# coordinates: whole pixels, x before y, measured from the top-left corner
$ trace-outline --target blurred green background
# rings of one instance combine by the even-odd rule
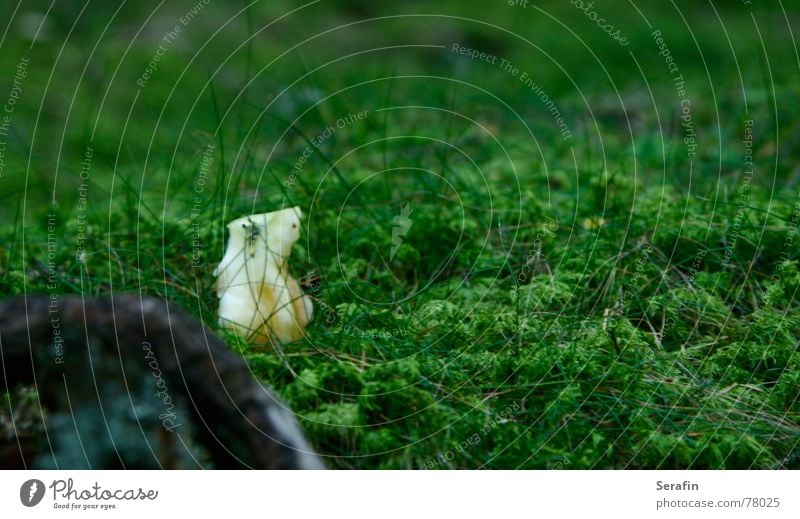
[[[572,158],[546,108],[519,79],[495,66],[451,52],[454,42],[505,59],[532,77],[557,104],[575,138],[570,143],[578,159],[602,165],[609,146],[615,146],[614,161],[643,175],[659,174],[664,165],[636,163],[632,154],[639,148],[666,144],[671,174],[685,175],[687,163],[671,151],[680,133],[676,117],[680,107],[672,79],[651,32],[660,29],[685,79],[703,156],[714,159],[699,172],[704,176],[730,175],[735,167],[724,148],[739,138],[729,134],[746,113],[758,120],[759,139],[785,138],[774,151],[776,175],[789,182],[797,149],[797,121],[788,110],[796,99],[797,55],[789,28],[797,21],[792,4],[668,2],[634,6],[627,2],[598,2],[594,8],[628,38],[629,46],[620,45],[570,2],[532,2],[512,8],[505,2],[407,2],[391,6],[367,2],[321,1],[308,4],[285,2],[209,3],[190,2],[55,2],[48,12],[48,2],[5,3],[3,11],[14,13],[2,34],[2,91],[9,92],[14,69],[23,57],[30,60],[29,74],[14,112],[1,191],[5,213],[14,208],[27,179],[32,193],[55,190],[64,204],[75,195],[79,165],[90,142],[95,151],[95,169],[115,171],[133,184],[162,190],[170,177],[177,191],[181,177],[209,140],[225,144],[225,169],[218,175],[243,174],[249,189],[265,167],[282,178],[304,146],[293,132],[284,135],[289,121],[312,136],[343,114],[387,106],[429,105],[465,113],[497,130],[501,142],[516,151],[516,146],[543,165],[573,169]],[[452,138],[475,126],[442,113],[400,111],[386,131],[441,130],[435,135]],[[349,148],[372,128],[357,128],[336,135],[334,156]],[[111,174],[93,174],[94,195],[107,197]],[[161,44],[166,49],[144,88],[137,84]],[[468,153],[498,154],[491,142],[465,148]],[[170,44],[163,40],[176,24],[183,29]],[[371,118],[366,126],[385,126],[382,116]]]

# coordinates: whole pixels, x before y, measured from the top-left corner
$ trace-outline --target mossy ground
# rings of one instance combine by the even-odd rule
[[[632,45],[623,49],[567,3],[544,11],[454,2],[389,8],[366,3],[328,2],[257,32],[289,9],[279,1],[244,11],[209,4],[168,48],[143,88],[136,84],[164,34],[193,4],[161,10],[145,24],[151,8],[126,5],[120,15],[105,7],[84,18],[56,61],[76,13],[56,8],[46,39],[33,45],[13,31],[3,45],[2,70],[13,70],[22,55],[31,59],[0,184],[5,223],[0,226],[0,293],[47,292],[96,294],[135,290],[168,298],[217,329],[212,270],[223,254],[225,222],[244,214],[298,204],[308,216],[291,263],[296,277],[313,271],[321,277],[309,339],[275,351],[220,334],[247,359],[255,375],[281,392],[332,467],[371,468],[800,468],[800,361],[798,137],[798,65],[787,25],[796,27],[798,12],[728,6],[711,9],[686,2],[642,13],[659,24],[688,89],[682,97],[646,22],[634,10],[613,10]],[[494,65],[450,52],[454,42],[498,56],[527,72],[554,98],[573,135],[565,141],[545,103],[514,75]],[[462,18],[420,17],[365,23],[320,34],[343,23],[392,14],[433,12]],[[392,257],[394,220],[408,204],[411,225]],[[322,34],[263,71],[262,67],[305,38]],[[691,126],[681,126],[683,99],[690,99]],[[386,49],[411,44],[436,48]],[[337,121],[363,111],[363,119]],[[46,83],[51,70],[60,84]]]

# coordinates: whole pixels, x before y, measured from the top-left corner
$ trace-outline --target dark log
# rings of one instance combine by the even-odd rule
[[[286,405],[253,377],[245,361],[233,352],[207,327],[175,305],[152,297],[130,294],[111,297],[83,298],[77,295],[52,298],[43,295],[21,296],[0,302],[0,388],[8,391],[20,385],[34,385],[44,410],[46,438],[36,460],[25,459],[25,466],[44,468],[162,468],[212,466],[216,468],[323,468]]]

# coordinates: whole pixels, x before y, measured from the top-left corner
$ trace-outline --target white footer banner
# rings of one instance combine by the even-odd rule
[[[558,471],[317,471],[313,472],[243,471],[0,471],[0,518],[43,516],[131,518],[166,517],[173,513],[197,512],[206,517],[221,513],[241,513],[243,517],[405,518],[414,517],[598,517],[685,517],[800,518],[800,472],[794,471]]]

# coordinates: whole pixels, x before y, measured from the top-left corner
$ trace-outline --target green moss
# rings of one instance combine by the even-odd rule
[[[740,80],[721,51],[730,45],[714,24],[697,24],[690,36],[681,17],[708,17],[708,7],[686,3],[679,17],[668,3],[647,5],[646,14],[670,30],[669,46],[687,81],[700,148],[688,158],[677,116],[675,91],[648,29],[624,0],[617,10],[638,57],[609,46],[602,31],[575,29],[593,52],[564,52],[564,36],[543,17],[510,16],[502,9],[480,11],[482,19],[528,36],[560,56],[557,67],[537,58],[528,46],[483,24],[465,23],[457,16],[475,15],[464,1],[443,0],[436,7],[455,19],[360,26],[358,37],[387,49],[412,33],[433,35],[426,43],[447,45],[457,40],[497,53],[540,80],[570,126],[574,138],[565,142],[532,92],[501,70],[439,50],[369,53],[318,69],[323,53],[350,54],[352,34],[337,30],[261,74],[254,74],[286,49],[282,39],[260,40],[258,53],[239,48],[244,24],[232,24],[204,47],[215,21],[232,17],[224,3],[211,3],[165,59],[157,74],[139,94],[128,82],[106,89],[102,80],[63,85],[47,94],[48,122],[37,127],[36,150],[10,146],[0,188],[0,292],[5,295],[35,292],[98,294],[134,290],[167,298],[199,317],[245,358],[257,379],[276,388],[302,421],[314,445],[336,466],[352,468],[800,468],[800,354],[798,350],[800,268],[797,175],[798,78],[793,53],[781,52],[789,35],[779,30],[754,33],[750,12],[719,7],[742,62],[760,63],[768,47],[773,84],[753,71]],[[321,277],[307,339],[279,349],[250,345],[218,328],[212,269],[223,255],[226,223],[235,216],[274,209],[288,203],[302,207],[307,216],[290,264],[295,278],[313,271]],[[14,114],[15,135],[25,137],[28,124],[39,117],[41,91],[58,54],[68,63],[84,63],[96,32],[81,29],[68,38],[62,53],[50,43],[37,44],[28,83]],[[155,49],[148,38],[130,43],[124,26],[111,25],[87,72],[92,78],[116,67],[122,50],[129,52],[119,74],[136,79]],[[275,25],[276,34],[319,35],[335,17],[390,13],[390,4],[323,2],[298,25]],[[369,109],[366,120],[342,129],[315,149],[291,188],[284,183],[310,140],[339,117]],[[85,213],[77,214],[80,163],[88,143],[87,128],[94,128],[94,155]],[[742,118],[753,118],[756,171],[746,182],[742,170]],[[31,44],[9,33],[0,61],[10,71]],[[277,19],[289,4],[278,0],[249,6],[252,21]],[[393,220],[408,203],[412,224],[392,258]],[[185,49],[203,49],[195,64],[230,64],[211,78],[203,67],[186,67]],[[214,164],[198,193],[200,153],[212,142]],[[131,3],[117,20],[144,20],[149,13]],[[48,251],[47,214],[56,214],[55,248]],[[444,72],[456,81],[415,80],[408,75]],[[72,24],[68,7],[55,7],[54,14],[66,28]],[[575,8],[553,3],[553,13],[568,21]],[[387,106],[444,107],[448,110],[379,110]],[[59,165],[56,206],[51,205],[55,156]],[[83,225],[85,255],[76,255],[78,228]],[[720,84],[707,90],[705,64]],[[756,18],[776,16],[764,7],[752,6]],[[57,280],[51,288],[48,255],[51,251]],[[632,71],[639,65],[649,80],[646,88]],[[490,88],[508,107],[473,87]],[[472,116],[481,126],[462,121],[450,112]],[[396,78],[354,87],[366,78]],[[136,114],[122,126],[137,94]],[[707,59],[699,61],[694,36],[699,41]]]

